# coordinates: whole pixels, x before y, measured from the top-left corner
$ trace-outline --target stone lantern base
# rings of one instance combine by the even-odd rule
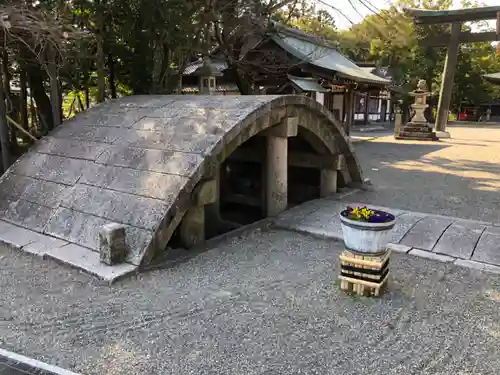
[[[429,106],[425,104],[414,104],[410,107],[415,110],[415,115],[411,122],[407,123],[400,129],[399,134],[394,137],[397,139],[418,140],[429,141],[435,141],[440,140],[432,128],[432,125],[428,124],[426,120],[424,114],[424,110]]]

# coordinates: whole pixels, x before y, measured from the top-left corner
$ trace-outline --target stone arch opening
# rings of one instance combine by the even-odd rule
[[[260,113],[250,114],[245,120],[251,119],[237,135],[227,137],[225,145],[219,152],[212,155],[215,165],[214,169],[205,178],[216,180],[217,194],[215,201],[204,206],[202,215],[198,208],[198,226],[204,220],[203,229],[199,228],[200,236],[191,236],[187,242],[182,234],[182,227],[189,220],[189,216],[183,219],[173,238],[176,244],[188,248],[204,240],[270,216],[274,216],[290,207],[304,202],[333,194],[339,189],[361,181],[361,173],[353,153],[340,125],[328,117],[328,113],[317,113],[307,106],[286,105]]]

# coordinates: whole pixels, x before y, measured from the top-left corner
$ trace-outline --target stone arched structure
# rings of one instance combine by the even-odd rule
[[[321,175],[321,196],[336,192],[338,180],[345,184],[362,184],[362,175],[353,150],[342,128],[324,107],[305,96],[131,96],[97,106],[66,122],[39,142],[13,165],[0,180],[0,239],[9,242],[1,232],[12,230],[23,231],[22,238],[32,238],[29,243],[10,243],[28,251],[63,261],[108,279],[112,279],[148,263],[157,252],[163,250],[176,229],[185,243],[194,244],[203,240],[205,206],[210,204],[211,222],[216,222],[218,195],[219,165],[244,143],[256,135],[263,136],[267,146],[264,208],[269,215],[274,215],[285,209],[287,204],[287,171],[289,162],[318,168]],[[124,229],[127,252],[126,262],[111,266],[99,262],[99,233],[106,228],[117,235]],[[299,134],[313,147],[314,154],[287,154],[289,139]]]

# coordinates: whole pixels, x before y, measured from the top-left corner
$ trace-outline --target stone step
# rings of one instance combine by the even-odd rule
[[[137,270],[137,266],[127,263],[112,266],[108,266],[100,262],[99,253],[87,248],[56,238],[46,235],[0,220],[0,246],[14,250],[21,251],[44,258],[49,258],[85,271],[101,279],[111,283],[119,278],[131,273]]]
[[[406,126],[402,128],[402,131],[413,132],[419,132],[428,133],[432,133],[432,129],[427,127],[420,127]]]
[[[396,139],[400,139],[421,140],[430,140],[434,141],[439,139],[434,132],[427,133],[419,132],[411,132],[401,131],[397,137],[396,135]]]

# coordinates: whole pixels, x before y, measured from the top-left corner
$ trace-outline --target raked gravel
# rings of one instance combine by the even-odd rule
[[[340,291],[337,283],[339,242],[320,240],[294,233],[276,230],[266,232],[256,231],[246,236],[235,238],[172,268],[154,271],[107,286],[100,285],[88,276],[77,271],[8,250],[0,250],[0,347],[87,375],[208,374],[320,374],[370,375],[433,374],[500,374],[500,281],[498,276],[401,254],[395,254],[388,292],[378,299],[354,297]]]

